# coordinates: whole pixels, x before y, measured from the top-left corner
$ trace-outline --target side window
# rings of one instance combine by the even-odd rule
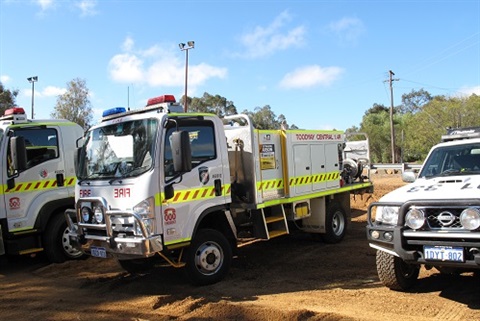
[[[13,136],[23,136],[25,140],[27,157],[27,169],[52,159],[58,158],[59,153],[58,142],[58,134],[56,130],[52,128],[24,128],[22,129],[17,129],[13,132]],[[10,156],[10,150],[8,154]]]
[[[192,167],[195,167],[205,162],[216,158],[217,156],[216,152],[215,139],[213,124],[209,121],[196,121],[185,125],[180,125],[179,129],[189,133],[191,147],[192,163]],[[174,176],[171,148],[171,135],[177,129],[173,128],[168,128],[165,138],[164,160],[164,164],[166,180]]]

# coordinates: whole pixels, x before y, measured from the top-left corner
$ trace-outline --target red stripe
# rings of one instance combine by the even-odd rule
[[[207,195],[208,189],[204,189],[202,194],[202,198],[203,198]]]
[[[190,191],[188,191],[185,193],[185,197],[184,195],[183,200],[187,200],[190,193]]]
[[[199,193],[199,190],[196,190],[192,198],[195,199],[196,199]]]
[[[181,194],[181,192],[176,192],[174,197],[173,202],[176,202],[180,196]]]
[[[25,190],[28,190],[31,186],[33,184],[30,183],[29,182],[25,188]]]
[[[19,191],[23,185],[24,184],[20,184],[16,187],[15,191]]]

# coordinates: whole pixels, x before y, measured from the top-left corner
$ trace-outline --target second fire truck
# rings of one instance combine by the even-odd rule
[[[66,216],[71,230],[70,237],[82,251],[96,257],[115,257],[123,268],[131,272],[150,267],[158,258],[176,267],[184,267],[192,283],[201,285],[219,282],[227,273],[234,254],[239,246],[288,234],[293,227],[305,232],[320,234],[327,243],[340,242],[345,235],[350,218],[350,194],[372,191],[372,185],[362,168],[368,164],[368,140],[359,140],[346,144],[345,133],[338,131],[299,130],[257,130],[246,115],[233,115],[221,119],[214,114],[183,113],[183,107],[169,94],[150,100],[146,108],[132,111],[116,108],[106,111],[101,122],[87,132],[84,146],[78,150],[76,197],[76,209],[67,211]]]

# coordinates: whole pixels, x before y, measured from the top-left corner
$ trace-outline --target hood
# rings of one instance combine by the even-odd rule
[[[428,199],[435,200],[461,198],[469,198],[476,199],[480,198],[480,175],[460,175],[458,176],[448,176],[425,179],[426,178],[421,178],[412,183],[399,188],[387,194],[380,199],[380,202],[399,202],[403,203],[410,200],[419,199]]]

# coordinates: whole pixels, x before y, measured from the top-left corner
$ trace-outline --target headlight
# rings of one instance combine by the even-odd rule
[[[90,208],[85,206],[81,208],[81,213],[82,219],[84,223],[91,223],[92,214],[93,214]]]
[[[407,212],[405,224],[412,229],[416,230],[421,228],[424,225],[425,221],[425,217],[424,212],[420,210],[415,208],[412,208]]]
[[[133,207],[133,212],[141,217],[143,224],[147,230],[148,236],[154,233],[155,229],[155,223],[154,206],[155,206],[153,196],[139,203]],[[140,227],[137,222],[135,225],[135,234],[139,236],[143,235]]]
[[[104,222],[104,215],[102,209],[99,207],[95,207],[94,210],[94,218],[96,223],[100,224]]]
[[[399,207],[382,206],[378,206],[376,209],[375,221],[380,223],[392,225],[396,225],[398,220],[398,215]]]
[[[468,208],[464,210],[463,210],[460,216],[460,221],[464,228],[468,230],[475,230],[480,227],[480,213],[479,209],[475,208]]]

